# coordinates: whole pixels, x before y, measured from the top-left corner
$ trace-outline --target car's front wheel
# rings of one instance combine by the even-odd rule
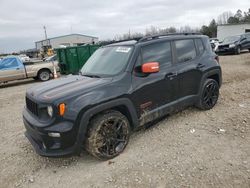
[[[87,135],[85,143],[85,149],[92,155],[102,160],[105,160],[113,158],[120,154],[125,148],[129,140],[130,130],[130,124],[127,118],[121,113],[117,111],[111,110],[113,111],[107,111],[96,116],[90,121],[89,129]]]
[[[235,51],[235,54],[238,55],[241,53],[241,50],[239,46],[238,46]]]
[[[218,82],[213,79],[207,79],[204,84],[202,90],[197,106],[199,108],[203,110],[208,110],[213,108],[217,102],[218,101],[219,93],[219,86]]]

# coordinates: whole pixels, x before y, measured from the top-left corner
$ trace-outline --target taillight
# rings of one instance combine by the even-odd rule
[[[215,56],[215,60],[219,63],[219,56]]]

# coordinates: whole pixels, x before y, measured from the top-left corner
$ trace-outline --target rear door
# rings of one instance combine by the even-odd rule
[[[0,80],[1,82],[14,80],[21,79],[25,78],[25,70],[23,65],[21,61],[20,63],[20,60],[14,57],[9,57],[11,58],[6,58],[1,61],[0,64]]]
[[[201,39],[180,39],[182,40],[178,40],[174,41],[175,55],[176,58],[175,63],[176,68],[180,86],[179,92],[177,97],[182,98],[198,94],[202,73],[201,71],[204,66],[202,60],[201,62],[201,57],[204,52],[204,46]]]
[[[167,41],[159,42],[143,46],[137,60],[135,67],[134,73],[132,76],[132,81],[133,91],[132,100],[136,107],[137,111],[139,117],[141,117],[144,113],[152,111],[157,110],[164,105],[171,102],[175,100],[175,95],[178,88],[178,81],[175,75],[175,71],[172,66],[172,51],[171,42]],[[141,73],[141,65],[148,62],[159,62],[160,66],[160,70],[158,73],[154,73],[145,75],[146,74]]]

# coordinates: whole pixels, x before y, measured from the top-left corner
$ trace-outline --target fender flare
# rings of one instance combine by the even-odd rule
[[[200,96],[203,88],[203,85],[207,78],[208,78],[213,75],[218,75],[219,77],[219,86],[221,86],[222,82],[222,75],[221,70],[220,68],[216,68],[216,69],[209,70],[209,71],[205,73],[202,77],[200,86],[199,91],[199,95],[197,96]]]

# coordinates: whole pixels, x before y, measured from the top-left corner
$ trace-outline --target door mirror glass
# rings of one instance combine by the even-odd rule
[[[155,73],[159,72],[160,68],[159,67],[159,63],[157,62],[147,62],[148,63],[144,63],[142,66],[142,72],[145,73]]]

